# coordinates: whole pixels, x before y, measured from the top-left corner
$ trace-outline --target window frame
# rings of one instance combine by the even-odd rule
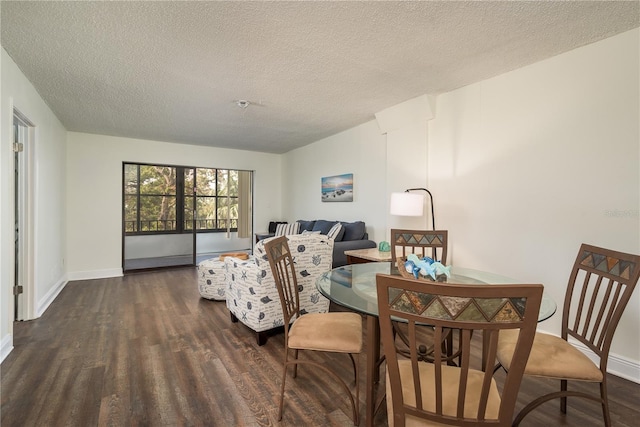
[[[239,195],[232,196],[218,195],[218,175],[219,171],[239,172],[239,169],[171,165],[130,162],[123,161],[122,178],[122,224],[124,236],[143,236],[177,234],[208,233],[226,233],[228,228],[213,228],[201,229],[197,228],[198,221],[214,221],[215,226],[228,219],[218,219],[218,199],[232,199],[239,200]],[[141,197],[161,197],[163,196],[175,197],[175,220],[169,220],[175,222],[175,228],[171,230],[140,231],[142,221],[140,215]],[[157,194],[149,195],[141,194],[140,187],[140,166],[166,167],[174,168],[176,177],[175,194]],[[206,169],[215,171],[215,182],[214,195],[197,195],[197,178],[199,169]],[[198,198],[215,199],[215,219],[197,219],[197,204]],[[126,202],[128,196],[135,196],[136,202],[135,223],[137,231],[127,231],[127,224],[133,221],[126,219],[127,215]],[[127,193],[127,185],[126,174],[127,166],[136,166],[136,172],[135,193]],[[193,169],[193,195],[185,193],[185,172]],[[186,227],[185,212],[187,208],[195,214],[195,218],[191,219],[191,227]],[[237,223],[239,218],[230,218],[231,224],[236,226],[232,227],[228,231],[237,232]],[[191,206],[187,206],[188,201],[192,202]]]

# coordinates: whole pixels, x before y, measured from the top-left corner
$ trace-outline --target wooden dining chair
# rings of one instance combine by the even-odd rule
[[[285,341],[285,349],[278,418],[282,420],[284,394],[287,370],[290,365],[294,366],[293,377],[297,377],[297,364],[307,364],[322,369],[338,380],[349,396],[351,405],[354,425],[359,425],[359,356],[362,350],[362,319],[359,314],[347,312],[312,313],[301,315],[300,311],[299,292],[295,271],[294,260],[289,249],[286,235],[267,241],[264,246],[280,298],[284,319]],[[348,354],[352,362],[355,378],[355,398],[346,382],[336,373],[325,365],[309,359],[298,359],[298,350],[307,350],[325,352],[344,353]],[[294,353],[290,360],[290,351]]]
[[[414,254],[421,258],[428,256],[435,260],[445,264],[447,259],[448,243],[448,230],[421,230],[391,229],[391,245],[392,267],[403,268],[398,263],[398,258],[405,260],[409,254]],[[453,334],[449,329],[443,337],[442,347],[449,356],[451,362],[456,357],[456,353],[453,348]],[[428,339],[421,344],[422,356],[425,360],[431,360],[434,343],[433,337],[428,337]],[[403,325],[397,323],[395,326],[397,337],[404,342],[405,347],[409,346],[405,333]]]
[[[510,426],[515,408],[516,399],[529,351],[533,341],[543,290],[543,285],[468,285],[437,283],[379,274],[377,278],[377,287],[380,329],[387,366],[387,405],[389,426],[402,427],[406,425]],[[471,354],[472,332],[479,331],[488,336],[488,354],[494,358],[500,330],[511,330],[518,336],[513,362],[501,392],[492,376],[492,365],[480,366],[480,358]],[[448,329],[460,329],[461,366],[447,366],[446,356],[436,345],[433,363],[420,362],[418,355],[418,344],[423,329],[433,327],[437,339]],[[400,356],[396,350],[392,324],[397,321],[407,322],[412,351],[408,357]]]
[[[527,414],[543,403],[556,398],[561,398],[560,410],[566,414],[568,396],[580,397],[600,402],[605,426],[611,426],[607,390],[607,366],[609,351],[617,325],[640,277],[640,256],[610,250],[582,243],[572,270],[565,297],[560,337],[542,333],[536,333],[530,357],[524,373],[532,376],[560,380],[560,391],[549,393],[534,400],[523,408],[513,423],[517,426]],[[513,352],[515,341],[509,330],[500,334],[497,356],[498,363],[507,371],[511,370],[515,359]],[[577,381],[599,383],[599,394],[568,390],[568,381]],[[587,348],[599,360],[597,364],[570,343],[569,338]]]
[[[397,258],[405,258],[410,254],[415,254],[421,258],[427,256],[446,265],[448,246],[448,230],[417,230],[391,229],[391,247],[392,265],[397,265]]]

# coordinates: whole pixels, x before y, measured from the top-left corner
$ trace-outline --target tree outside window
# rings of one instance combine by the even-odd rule
[[[238,171],[225,169],[172,167],[168,166],[133,164],[125,163],[123,171],[124,226],[126,234],[171,233],[192,232],[194,221],[193,214],[195,201],[195,223],[196,231],[226,231],[228,227],[233,231],[237,231],[238,211]]]

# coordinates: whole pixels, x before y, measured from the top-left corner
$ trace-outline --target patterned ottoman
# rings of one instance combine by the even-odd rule
[[[225,292],[226,284],[225,280],[226,274],[225,262],[218,257],[213,258],[202,261],[198,264],[198,288],[202,298],[213,300],[225,300]]]

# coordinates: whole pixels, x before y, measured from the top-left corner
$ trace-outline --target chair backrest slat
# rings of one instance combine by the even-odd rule
[[[471,334],[469,330],[462,330],[460,335],[463,343],[459,346],[462,352],[461,362],[461,366],[458,389],[457,417],[461,419],[464,415],[465,401],[467,387],[468,374],[470,366],[470,350]]]
[[[436,405],[435,411],[438,415],[443,413],[443,400],[442,377],[442,368],[440,364],[436,364],[434,368],[435,376],[435,383]],[[434,342],[438,343],[442,342],[442,338],[443,332],[441,327],[434,327]],[[436,345],[434,347],[434,360],[440,360],[442,357],[442,350],[440,346]],[[412,345],[411,348],[417,348],[417,345]],[[421,401],[420,408],[423,411],[422,402]],[[413,343],[417,342],[417,338],[416,341],[410,341]]]
[[[578,329],[582,318],[582,310],[585,304],[585,300],[587,299],[587,292],[589,288],[588,286],[590,278],[590,273],[586,273],[583,284],[581,288],[580,299],[576,306],[577,310],[574,319],[573,327],[572,328],[574,331]],[[569,297],[568,293],[565,297],[565,309],[571,305],[567,305],[566,299]],[[575,277],[571,280],[575,280]],[[575,273],[577,274],[577,270]]]
[[[615,290],[613,297],[611,297],[611,301],[608,312],[603,322],[598,339],[593,338],[593,342],[595,342],[598,347],[602,347],[604,340],[606,336],[605,331],[607,331],[614,316],[615,311],[618,301],[620,301],[624,286],[620,283],[616,283]]]
[[[414,381],[414,393],[417,397],[417,399],[421,399],[422,393],[422,384],[419,377],[418,372],[419,367],[417,363],[417,351],[415,348],[411,348],[411,359],[412,363],[411,368],[412,369],[414,378],[417,378],[417,381]],[[408,328],[409,338],[415,340],[416,328],[415,322],[409,322]],[[416,400],[420,402],[418,405],[418,409],[422,409],[422,404],[421,400]]]
[[[587,337],[586,336],[593,325],[591,321],[592,316],[598,303],[598,296],[600,292],[602,281],[602,276],[599,276],[594,284],[593,289],[589,290],[585,287],[585,291],[590,292],[590,299],[588,308],[586,311],[586,318],[583,325],[583,330],[580,335]]]
[[[442,422],[453,425],[479,425],[510,426],[520,384],[535,332],[542,293],[542,285],[470,285],[439,283],[379,274],[377,280],[379,319],[389,381],[391,404],[396,425],[401,425],[408,414],[434,422]],[[478,358],[474,358],[471,351],[473,332],[478,331],[488,336],[487,357],[495,359],[499,331],[503,329],[519,329],[512,365],[507,373],[501,401],[496,401],[495,395],[499,392],[492,375],[492,366],[482,371]],[[447,355],[438,344],[433,347],[433,364],[419,360],[421,341],[433,331],[433,342],[440,343],[445,333],[452,329],[461,331],[458,341],[460,367],[447,366]],[[393,323],[408,322],[407,339],[409,343],[409,360],[399,356],[396,347]],[[412,388],[404,381],[412,381]]]
[[[487,365],[482,367],[484,374],[481,398],[479,404],[478,413],[480,419],[485,419],[490,390],[491,385],[491,381],[493,378],[493,367],[489,366],[491,361],[495,361],[497,349],[498,330],[489,330],[485,329],[482,334],[489,334],[489,347],[487,350]]]
[[[588,338],[589,342],[597,342],[597,337],[603,335],[598,333],[602,331],[601,327],[603,322],[603,319],[606,324],[605,313],[608,307],[609,316],[612,313],[615,306],[615,301],[612,297],[612,292],[613,284],[611,279],[607,279],[608,284],[605,287],[604,294],[600,303],[596,302],[592,305],[598,305],[598,309],[595,318],[592,322],[590,315],[588,318],[587,323],[591,323],[590,334]],[[600,279],[595,294],[597,294],[602,286],[602,282]],[[585,330],[585,336],[588,334]]]

